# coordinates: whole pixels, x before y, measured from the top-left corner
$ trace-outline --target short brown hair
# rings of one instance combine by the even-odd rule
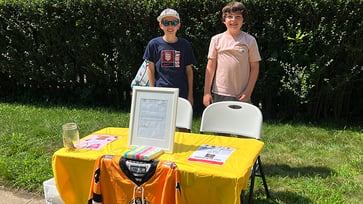
[[[232,2],[223,7],[222,12],[222,21],[224,22],[227,15],[233,13],[238,13],[242,15],[242,16],[244,20],[247,16],[247,10],[244,4],[240,2]]]

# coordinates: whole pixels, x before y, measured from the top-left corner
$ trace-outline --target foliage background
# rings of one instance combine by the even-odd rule
[[[212,36],[225,30],[220,18],[220,10],[229,1],[217,0],[213,1],[201,0],[142,0],[138,1],[128,0],[33,0],[0,0],[0,97],[6,101],[26,100],[59,103],[77,103],[128,108],[130,104],[130,82],[142,61],[143,52],[148,41],[153,38],[162,34],[157,24],[156,17],[164,8],[169,7],[177,9],[181,15],[182,27],[178,34],[186,38],[192,43],[197,59],[195,66],[195,111],[200,113],[203,108],[202,102],[204,75],[209,41]],[[361,121],[363,113],[362,68],[363,32],[362,34],[363,4],[361,0],[250,0],[244,1],[249,11],[249,16],[243,29],[256,37],[263,59],[261,63],[260,74],[253,97],[253,103],[262,105],[265,117],[281,120],[289,120],[293,119],[314,121],[327,119],[346,122]]]

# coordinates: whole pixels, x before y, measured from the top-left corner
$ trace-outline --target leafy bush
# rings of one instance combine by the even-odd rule
[[[203,109],[202,100],[205,67],[210,38],[217,33],[223,32],[225,28],[221,21],[221,9],[228,1],[219,0],[215,1],[199,0],[182,1],[172,0],[157,1],[81,0],[77,1],[43,0],[29,1],[0,1],[0,96],[7,99],[24,97],[34,100],[71,102],[129,107],[130,100],[129,85],[141,62],[145,46],[150,39],[162,34],[155,19],[166,6],[179,10],[182,26],[178,35],[191,41],[197,58],[195,66],[195,109],[198,113]],[[302,0],[251,0],[245,2],[249,12],[247,24],[242,28],[256,37],[263,58],[260,69],[260,74],[253,97],[253,101],[262,105],[266,117],[285,119],[293,118],[315,120],[330,118],[344,120],[351,118],[361,120],[363,96],[361,90],[362,84],[363,58],[362,15],[363,3],[359,0],[322,0],[318,1]]]

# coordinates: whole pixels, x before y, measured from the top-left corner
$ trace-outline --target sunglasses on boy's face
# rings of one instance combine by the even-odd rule
[[[176,26],[180,23],[179,22],[178,20],[166,21],[168,20],[163,20],[162,23],[164,26],[170,26],[170,25],[175,27]]]

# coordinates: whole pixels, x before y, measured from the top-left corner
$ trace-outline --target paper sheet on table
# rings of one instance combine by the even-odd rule
[[[214,146],[203,144],[194,152],[192,154],[188,159],[188,161],[195,161],[213,164],[222,165],[224,164],[234,151],[235,150],[234,148],[219,146]]]
[[[109,143],[117,139],[119,137],[117,136],[110,135],[104,134],[94,134],[96,135],[91,135],[91,136],[85,139],[80,141],[79,145],[76,145],[80,148],[84,148],[96,150],[100,149]]]

